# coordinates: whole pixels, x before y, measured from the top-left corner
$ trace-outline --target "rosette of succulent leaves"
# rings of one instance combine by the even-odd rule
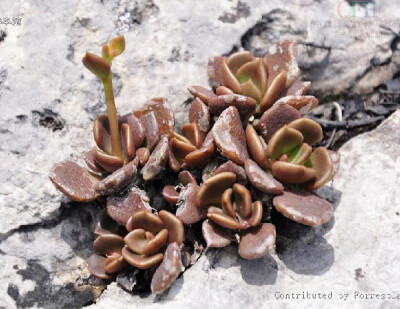
[[[297,43],[287,39],[273,44],[263,57],[256,57],[248,51],[237,52],[227,57],[217,56],[209,59],[208,74],[213,84],[212,90],[202,86],[191,86],[187,88],[194,97],[189,109],[188,120],[180,129],[176,128],[174,112],[165,98],[156,97],[144,103],[142,108],[121,116],[117,114],[114,98],[111,66],[113,60],[125,50],[125,41],[122,35],[102,46],[102,57],[87,52],[81,61],[103,84],[108,113],[96,118],[93,125],[94,146],[84,156],[87,168],[68,161],[55,164],[50,172],[49,177],[56,187],[72,200],[86,202],[96,199],[105,204],[106,214],[97,224],[94,233],[98,236],[94,243],[95,253],[89,259],[88,267],[93,276],[110,281],[120,272],[129,268],[147,270],[152,278],[150,286],[153,293],[159,293],[167,289],[185,268],[194,263],[186,249],[190,242],[185,235],[200,227],[206,247],[223,247],[237,241],[239,255],[246,259],[257,259],[272,253],[275,247],[276,231],[270,216],[272,205],[284,216],[296,222],[313,227],[327,223],[333,216],[333,206],[314,192],[332,179],[338,170],[340,157],[336,152],[315,146],[323,137],[322,128],[318,123],[306,117],[308,112],[318,105],[318,99],[306,93],[312,83],[298,80],[300,73],[297,63]],[[162,179],[162,186],[156,194],[162,195],[166,202],[158,211],[149,204],[148,192],[157,179]]]

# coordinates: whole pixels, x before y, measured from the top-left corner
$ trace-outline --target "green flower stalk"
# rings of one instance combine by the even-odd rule
[[[111,141],[112,155],[117,157],[124,161],[124,157],[121,142],[121,138],[119,130],[118,118],[114,98],[112,80],[111,63],[113,58],[121,54],[125,48],[125,41],[123,36],[119,36],[119,37],[112,39],[109,43],[102,46],[102,58],[94,54],[87,52],[83,58],[82,61],[86,68],[88,69],[101,80],[104,88],[107,108],[107,113],[110,129]]]

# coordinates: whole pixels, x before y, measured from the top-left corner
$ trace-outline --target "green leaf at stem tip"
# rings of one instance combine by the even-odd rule
[[[111,62],[113,58],[110,54],[109,47],[107,44],[104,44],[102,47],[102,56],[108,63],[112,63]]]
[[[107,61],[100,57],[94,54],[88,52],[87,51],[85,55],[82,59],[82,62],[85,66],[88,69],[102,80],[106,80],[110,73],[110,65]]]
[[[108,45],[110,54],[113,57],[115,57],[121,54],[122,54],[125,49],[125,40],[123,35],[121,35],[111,40]]]

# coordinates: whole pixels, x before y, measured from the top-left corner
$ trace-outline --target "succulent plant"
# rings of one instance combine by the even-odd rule
[[[312,83],[297,80],[300,73],[296,60],[297,52],[296,42],[287,40],[272,45],[264,57],[256,57],[247,51],[211,58],[208,65],[208,73],[216,92],[201,86],[191,86],[187,88],[194,97],[189,110],[189,120],[180,130],[175,127],[175,115],[166,99],[157,97],[149,100],[139,109],[122,116],[117,115],[112,87],[111,62],[125,50],[125,41],[121,35],[102,46],[102,57],[87,52],[82,63],[102,81],[106,98],[107,114],[98,116],[94,122],[93,133],[96,146],[83,156],[89,170],[69,161],[55,164],[49,175],[53,183],[71,199],[84,202],[107,196],[98,200],[105,205],[107,216],[96,225],[94,248],[97,253],[89,257],[89,270],[93,275],[102,279],[110,279],[122,270],[130,268],[145,269],[152,276],[151,291],[158,294],[169,287],[188,263],[189,253],[184,249],[184,224],[189,232],[201,226],[203,237],[208,247],[223,247],[237,241],[239,255],[246,259],[259,258],[274,252],[276,231],[270,216],[272,207],[289,219],[305,225],[318,226],[327,222],[333,217],[333,206],[313,192],[331,180],[338,170],[340,158],[338,153],[316,146],[323,137],[322,128],[318,123],[304,116],[319,103],[315,97],[304,95]],[[151,207],[147,189],[157,187],[161,182],[163,199],[169,203],[169,207],[157,206],[157,211]],[[162,208],[173,209],[174,214]]]
[[[98,236],[93,246],[97,254],[92,255],[89,259],[89,270],[95,276],[101,279],[110,279],[112,275],[119,272],[130,265],[140,269],[147,269],[161,264],[156,271],[151,284],[152,293],[160,293],[169,287],[182,270],[181,259],[181,246],[184,240],[184,231],[182,222],[172,214],[163,209],[158,215],[145,211],[140,211],[131,216],[125,226],[126,233],[121,232],[121,226],[114,222],[110,223],[110,219],[108,219],[108,230],[100,221],[96,227],[95,232]]]

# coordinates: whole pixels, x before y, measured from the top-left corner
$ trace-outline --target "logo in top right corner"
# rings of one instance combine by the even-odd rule
[[[352,17],[357,18],[376,17],[376,1],[350,0],[343,0],[338,3],[337,9],[337,13],[339,17],[344,18],[348,18]]]

